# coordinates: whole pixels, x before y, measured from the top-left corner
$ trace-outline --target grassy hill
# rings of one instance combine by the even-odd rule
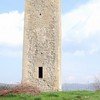
[[[93,91],[95,92],[91,91],[72,91],[70,92],[49,92],[41,93],[40,95],[36,96],[21,94],[9,94],[8,96],[4,97],[0,97],[0,100],[100,100],[100,91],[97,92]]]

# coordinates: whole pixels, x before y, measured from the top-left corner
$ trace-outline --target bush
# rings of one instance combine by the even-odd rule
[[[37,88],[32,86],[30,86],[26,84],[23,84],[19,85],[15,87],[8,89],[5,87],[7,89],[2,88],[4,89],[0,91],[0,96],[6,96],[10,94],[27,94],[34,95],[38,95],[42,92]]]
[[[50,93],[49,95],[48,93],[48,97],[58,97],[60,96],[54,93]]]
[[[100,75],[95,77],[94,87],[96,91],[100,91]]]
[[[34,100],[41,100],[41,97],[35,97]]]
[[[10,86],[6,85],[2,85],[1,87],[0,85],[0,90],[10,89]]]

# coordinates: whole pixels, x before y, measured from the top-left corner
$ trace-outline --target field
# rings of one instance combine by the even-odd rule
[[[69,92],[49,92],[41,93],[40,95],[36,96],[21,94],[9,94],[8,96],[4,97],[0,97],[0,100],[100,100],[100,92],[85,91],[73,91]]]

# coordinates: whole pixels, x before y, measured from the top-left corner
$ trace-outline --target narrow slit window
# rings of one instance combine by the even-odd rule
[[[43,67],[39,67],[39,78],[43,78]]]

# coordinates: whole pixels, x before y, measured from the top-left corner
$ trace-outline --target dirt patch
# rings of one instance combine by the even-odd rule
[[[19,85],[13,88],[9,89],[5,89],[0,91],[0,96],[6,96],[10,94],[28,94],[35,95],[39,95],[41,92],[38,88],[24,84],[25,85]]]

